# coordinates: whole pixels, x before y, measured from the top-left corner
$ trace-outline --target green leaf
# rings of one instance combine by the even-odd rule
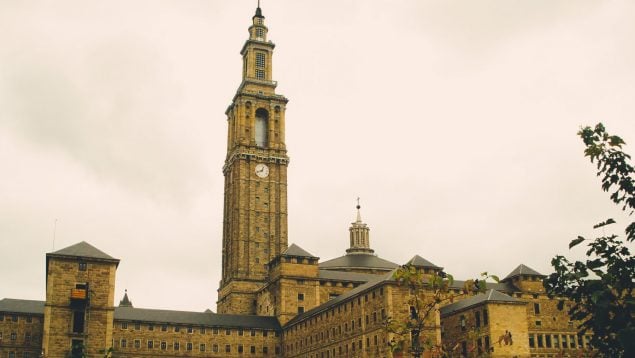
[[[616,223],[614,219],[610,218],[605,221],[597,224],[592,227],[595,229],[596,229],[607,225]]]
[[[585,239],[584,237],[578,236],[578,238],[573,240],[569,243],[569,249],[570,249],[584,241]]]

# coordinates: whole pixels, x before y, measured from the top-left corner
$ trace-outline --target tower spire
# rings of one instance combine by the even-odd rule
[[[370,229],[366,224],[362,222],[360,208],[361,210],[360,202],[360,198],[358,197],[356,206],[357,212],[356,221],[352,223],[349,229],[350,235],[350,248],[346,250],[347,254],[372,254],[375,252],[370,248],[369,241],[369,233]]]

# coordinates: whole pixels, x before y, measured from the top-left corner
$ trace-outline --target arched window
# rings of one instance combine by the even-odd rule
[[[255,141],[257,146],[262,147],[267,147],[268,141],[268,136],[267,138],[268,130],[268,122],[269,116],[268,111],[262,108],[256,109],[255,128]]]

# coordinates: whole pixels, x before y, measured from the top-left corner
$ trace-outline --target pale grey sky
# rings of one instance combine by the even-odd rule
[[[362,197],[362,216],[371,228],[371,245],[381,257],[401,264],[417,253],[462,279],[486,271],[504,276],[521,263],[548,274],[554,254],[567,253],[567,243],[578,234],[592,234],[591,225],[612,215],[622,224],[627,220],[601,190],[592,165],[582,155],[583,146],[575,134],[580,126],[604,122],[610,132],[621,135],[629,144],[635,142],[635,1],[482,0],[428,1],[418,0],[346,1],[264,0],[262,4],[270,39],[277,44],[273,65],[279,92],[290,99],[287,111],[287,144],[289,151],[289,241],[326,260],[343,254],[348,244],[348,226],[355,217],[355,197]],[[55,250],[85,240],[122,261],[117,272],[117,301],[126,287],[136,307],[202,310],[215,307],[220,269],[223,166],[226,146],[225,111],[240,81],[241,63],[240,53],[257,1],[59,1],[1,1],[0,6],[0,298],[44,299],[44,254],[53,250],[54,223],[57,218]],[[635,155],[635,144],[626,150]],[[570,254],[580,257],[582,248]]]

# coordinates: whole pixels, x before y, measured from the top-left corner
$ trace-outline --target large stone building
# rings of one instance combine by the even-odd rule
[[[127,293],[116,306],[114,294],[118,260],[85,242],[46,255],[46,296],[44,302],[4,298],[0,302],[0,358],[105,356],[122,357],[385,357],[408,354],[411,342],[407,339],[399,352],[392,353],[388,346],[396,337],[383,325],[387,319],[408,320],[413,311],[408,301],[415,293],[427,300],[433,300],[432,289],[415,292],[395,281],[392,272],[403,264],[411,264],[425,276],[442,275],[442,268],[418,256],[399,264],[380,258],[370,246],[370,228],[363,222],[358,204],[356,219],[349,228],[350,246],[343,256],[324,261],[295,244],[289,245],[287,234],[287,167],[289,163],[285,143],[285,97],[275,92],[276,83],[272,78],[274,44],[268,40],[264,17],[258,7],[249,28],[249,37],[241,51],[243,58],[242,81],[226,113],[228,122],[227,155],[223,171],[225,179],[222,255],[222,277],[218,293],[217,312],[187,312],[134,307]],[[457,294],[457,302],[437,309],[425,319],[420,339],[441,347],[454,356],[544,357],[577,356],[588,349],[588,337],[577,335],[574,323],[546,297],[541,280],[544,276],[521,264],[500,283],[490,285],[488,292],[475,295],[461,295],[464,282],[455,282],[452,288]],[[429,349],[423,356],[434,356]]]

